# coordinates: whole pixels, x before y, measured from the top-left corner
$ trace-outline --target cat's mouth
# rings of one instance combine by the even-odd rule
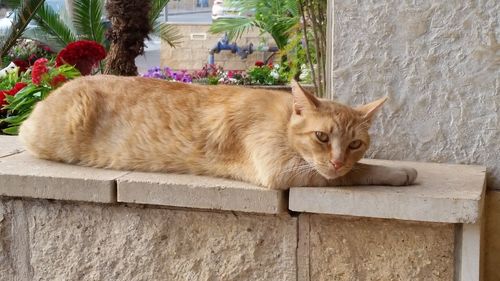
[[[324,165],[315,165],[316,167],[316,171],[325,178],[329,180],[331,180],[339,178],[347,174],[351,169],[349,168],[345,168],[337,170],[330,166]]]

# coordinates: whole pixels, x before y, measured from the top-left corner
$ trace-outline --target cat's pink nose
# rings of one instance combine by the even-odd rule
[[[335,169],[336,170],[337,170],[343,167],[344,163],[342,161],[338,160],[330,160],[330,161]]]

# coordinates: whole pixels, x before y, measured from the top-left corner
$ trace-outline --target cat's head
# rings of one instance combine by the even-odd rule
[[[370,137],[368,132],[375,114],[385,101],[386,97],[362,106],[354,108],[331,101],[318,99],[303,89],[296,81],[292,81],[292,90],[294,101],[293,110],[289,125],[288,136],[291,143],[301,156],[318,172],[325,178],[330,179],[341,177],[350,171],[355,163],[361,159],[370,145]]]

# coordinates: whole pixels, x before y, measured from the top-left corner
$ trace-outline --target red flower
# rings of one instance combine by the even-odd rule
[[[22,82],[19,82],[15,84],[15,86],[10,90],[4,90],[0,91],[0,106],[2,106],[6,104],[6,100],[5,99],[6,95],[14,95],[26,86],[27,86],[27,84]]]
[[[265,64],[264,63],[263,61],[256,61],[255,64],[255,66],[260,67],[261,67]]]
[[[24,60],[17,59],[13,61],[14,64],[19,67],[19,71],[21,72],[25,72],[29,67],[30,66],[29,62],[28,62]]]
[[[5,90],[1,90],[3,91],[0,91],[0,107],[4,107],[3,106],[7,103],[5,99],[6,95],[6,91]],[[1,111],[1,108],[0,109]]]
[[[46,58],[41,58],[37,60],[36,60],[33,66],[32,73],[32,81],[35,85],[39,85],[41,83],[42,77],[44,74],[48,72],[48,69],[46,65],[48,61]]]
[[[58,53],[56,60],[56,66],[60,66],[64,64],[72,65],[80,71],[82,75],[89,75],[91,72],[93,67],[96,66],[99,61],[105,58],[106,55],[104,47],[96,42],[87,40],[81,40],[69,44],[62,50]]]
[[[67,80],[65,76],[61,74],[59,74],[55,76],[50,83],[50,84],[52,87],[56,87],[58,86]]]

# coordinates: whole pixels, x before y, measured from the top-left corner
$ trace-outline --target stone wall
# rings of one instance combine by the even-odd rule
[[[222,36],[221,34],[212,34],[208,32],[210,24],[174,24],[179,30],[182,35],[181,44],[175,48],[170,47],[167,43],[162,42],[161,55],[161,66],[167,66],[176,69],[199,70],[208,62],[209,50],[215,46]],[[222,66],[227,70],[243,70],[254,65],[257,60],[263,61],[272,54],[268,52],[255,52],[243,60],[236,54],[233,54],[229,51],[222,51],[218,54],[215,54],[215,63]],[[240,46],[245,46],[251,43],[257,48],[261,39],[260,33],[256,29],[244,34],[244,36],[235,42]],[[274,45],[273,41],[268,37],[264,37],[267,44]]]
[[[296,280],[296,250],[297,219],[286,215],[277,216],[255,215],[229,212],[225,213],[177,210],[149,207],[82,203],[54,202],[43,200],[0,199],[0,280],[125,280],[236,280]]]
[[[344,280],[345,276],[356,276],[356,280],[383,280],[387,281],[412,280],[454,280],[453,264],[455,260],[455,230],[452,224],[423,224],[391,220],[328,216],[320,215],[310,215],[309,221],[310,227],[309,233],[310,245],[310,272],[311,280]]]
[[[0,198],[0,273],[3,280],[151,280],[253,280],[268,281],[359,280],[454,280],[454,257],[455,234],[453,224],[415,223],[393,220],[351,218],[347,217],[303,214],[300,220],[303,225],[299,227],[299,220],[286,214],[278,215],[263,215],[233,212],[221,212],[171,209],[140,205],[77,203],[73,202]],[[297,256],[298,233],[303,238],[308,237],[308,249],[300,249],[305,255]],[[302,266],[308,264],[309,276],[297,276],[298,262]]]

